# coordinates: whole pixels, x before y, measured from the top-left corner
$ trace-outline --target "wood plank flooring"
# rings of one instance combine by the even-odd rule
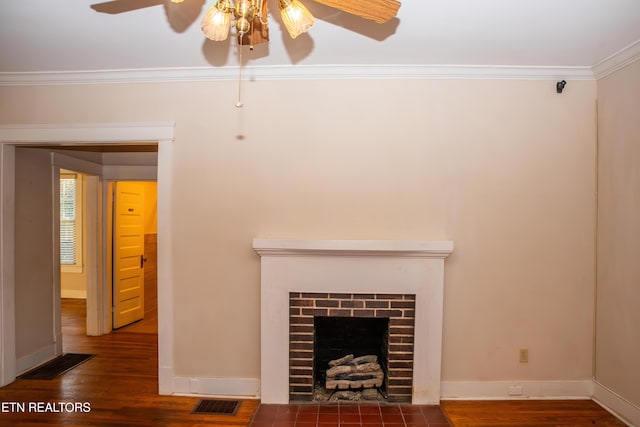
[[[127,332],[126,328],[100,337],[86,337],[84,300],[63,300],[63,316],[64,352],[97,354],[94,358],[53,380],[18,380],[0,390],[0,426],[140,426],[247,426],[259,404],[258,400],[243,400],[235,416],[225,415],[191,414],[199,399],[192,397],[160,396],[158,390],[157,334]],[[37,403],[77,402],[90,404],[90,412],[28,412],[28,402]],[[25,404],[25,412],[2,412],[14,402]]]
[[[593,401],[589,400],[519,400],[517,401],[441,401],[441,407],[453,427],[499,427],[503,426],[518,427],[541,427],[545,426],[570,427],[604,426],[609,427],[626,425]]]

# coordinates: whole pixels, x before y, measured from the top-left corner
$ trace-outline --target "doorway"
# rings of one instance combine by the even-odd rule
[[[86,175],[76,171],[61,168],[54,171],[54,176],[58,174],[58,181],[54,187],[54,200],[58,202],[59,206],[54,212],[59,212],[58,237],[60,297],[62,304],[60,311],[62,315],[65,305],[67,312],[71,306],[75,315],[85,320],[81,322],[75,322],[75,333],[87,335],[87,305],[88,271],[93,271],[92,265],[93,259],[87,259],[87,237],[93,242],[96,236],[87,236],[90,229],[93,235],[97,232],[92,224],[88,227],[87,218],[87,202],[86,183],[90,178]],[[61,329],[62,349],[63,353],[67,352],[67,337],[64,332],[70,329],[65,323],[65,316],[61,315]],[[96,195],[91,194],[92,200],[97,200]]]
[[[114,188],[130,186],[145,189],[146,195],[140,194],[140,206],[135,206],[135,214],[139,216],[140,242],[143,237],[143,228],[156,234],[157,228],[157,181],[138,182],[125,179],[143,176],[136,165],[126,166],[122,164],[135,162],[140,153],[133,151],[131,147],[121,153],[118,145],[108,149],[98,146],[78,146],[71,149],[67,147],[28,147],[28,149],[51,153],[54,176],[54,213],[60,213],[55,229],[58,239],[53,262],[59,265],[59,274],[54,279],[58,291],[54,297],[54,323],[56,353],[63,352],[65,339],[61,325],[64,318],[61,307],[73,311],[85,320],[84,335],[97,336],[108,333],[116,327],[123,327],[127,323],[115,325],[112,318],[112,303],[117,300],[111,296],[119,289],[113,283],[117,275],[108,274],[117,263],[113,263],[116,246],[111,244],[116,236],[113,232],[114,211],[118,205],[118,199],[125,199],[130,194],[126,192],[115,198]],[[149,300],[147,305],[151,310],[148,315],[150,321],[138,326],[138,329],[157,334],[157,302]],[[120,181],[104,179],[105,164],[111,164],[119,161],[118,173],[106,176],[120,177]],[[157,152],[141,146],[141,152],[147,152],[145,163],[157,163]],[[64,229],[69,219],[78,219],[72,239]],[[74,203],[69,203],[69,194],[65,194],[65,185],[76,188]],[[148,292],[150,298],[157,298],[157,281],[153,280]],[[133,264],[139,263],[143,256],[141,252]],[[70,242],[76,243],[75,251],[70,250]],[[142,265],[139,273],[141,285],[143,281]],[[133,246],[126,240],[126,252]],[[142,205],[143,198],[148,201],[148,207]],[[77,341],[77,330],[72,334]],[[126,286],[130,288],[130,282],[127,278]],[[155,178],[155,172],[147,177]],[[141,306],[140,319],[144,315]],[[143,211],[148,214],[143,217]]]
[[[113,165],[105,166],[101,170],[104,179],[145,179],[159,177],[158,222],[164,240],[170,241],[171,225],[169,216],[170,208],[170,187],[172,172],[171,165],[174,124],[162,124],[41,125],[22,125],[0,126],[0,163],[2,167],[0,181],[0,228],[1,232],[0,245],[0,307],[0,386],[11,383],[16,378],[16,334],[15,312],[22,307],[16,307],[15,294],[16,285],[14,263],[16,255],[14,246],[16,218],[11,208],[15,203],[15,149],[19,146],[38,144],[50,147],[64,145],[71,147],[85,146],[99,140],[101,145],[121,145],[131,141],[148,141],[158,145],[158,165],[124,166]],[[170,394],[172,390],[173,359],[172,355],[173,335],[171,296],[171,248],[159,246],[158,260],[161,270],[158,274],[159,338],[159,390],[161,394]],[[96,290],[98,305],[103,317],[111,303],[111,297],[104,289]],[[96,275],[103,283],[107,272],[101,271]],[[106,241],[104,231],[100,236],[101,241]],[[105,203],[104,191],[100,202]]]
[[[85,214],[89,211],[87,200],[97,200],[97,195],[93,194],[95,187],[86,188],[91,177],[75,171],[60,169],[59,192],[58,198],[60,206],[59,242],[60,250],[60,293],[62,304],[62,311],[66,310],[72,312],[74,317],[85,319],[82,331],[74,331],[73,336],[80,332],[85,335],[101,335],[102,333],[91,326],[99,323],[97,310],[87,310],[87,279],[96,268],[92,268],[92,260],[87,257],[87,241],[94,246],[97,241],[95,224],[89,224],[94,218]],[[106,329],[117,329],[126,327],[128,332],[148,333],[157,333],[157,181],[118,181],[113,183],[115,195],[113,204],[109,203],[107,209],[111,210],[107,217],[113,219],[115,223],[113,229],[118,231],[118,218],[112,211],[118,212],[118,206],[124,206],[126,214],[130,214],[128,197],[131,193],[130,189],[136,189],[140,200],[140,206],[135,206],[135,214],[139,216],[135,221],[138,228],[137,236],[131,236],[130,230],[123,243],[127,246],[126,252],[139,249],[133,256],[133,263],[140,266],[139,278],[142,303],[137,303],[140,307],[140,312],[133,318],[117,323],[117,310],[113,309],[113,322],[106,325]],[[126,259],[127,254],[122,255],[118,248],[118,240],[124,238],[117,233],[112,233],[113,248],[111,256],[111,264],[115,270],[119,268],[114,259]],[[139,277],[130,273],[131,267],[124,265],[126,272],[126,288],[132,288],[131,283]],[[118,287],[116,283],[119,275],[117,271],[113,276],[112,288],[114,295],[113,301],[117,300]],[[64,318],[70,313],[62,313],[63,333],[63,343],[65,342],[64,331]],[[132,238],[136,238],[135,247],[131,245]],[[131,220],[127,219],[125,226],[130,225]]]

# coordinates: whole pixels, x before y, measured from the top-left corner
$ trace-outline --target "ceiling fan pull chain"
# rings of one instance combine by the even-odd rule
[[[239,71],[238,92],[238,99],[235,105],[238,108],[242,108],[243,104],[241,100],[242,75],[243,62],[242,59],[242,36],[241,36],[239,37],[238,38],[239,42],[238,46],[239,50]]]

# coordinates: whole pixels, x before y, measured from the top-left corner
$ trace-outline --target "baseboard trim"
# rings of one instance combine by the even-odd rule
[[[21,357],[16,360],[16,368],[17,376],[22,374],[33,368],[45,363],[60,355],[57,352],[56,347],[56,343],[52,343],[28,355]]]
[[[589,380],[567,381],[515,381],[442,381],[441,386],[441,400],[472,400],[541,399],[591,399],[593,395],[593,382]]]
[[[87,299],[87,291],[85,290],[62,289],[61,289],[61,298],[66,299]]]
[[[599,382],[594,380],[594,387],[593,400],[605,408],[614,415],[630,426],[640,426],[640,407],[630,402]]]
[[[260,398],[260,383],[259,379],[245,378],[203,378],[173,377],[173,394],[180,395],[218,397]]]
[[[512,400],[535,399],[593,399],[623,421],[631,426],[640,426],[640,408],[624,399],[611,390],[596,381],[588,380],[579,380],[575,381],[441,381],[441,400]],[[190,396],[260,398],[260,379],[244,378],[205,378],[181,377],[173,376],[171,383],[171,394]],[[168,392],[168,383],[161,387],[161,394],[169,394],[162,391]],[[521,394],[512,394],[520,390]]]
[[[158,374],[159,386],[159,395],[172,395],[174,390],[173,369],[168,366],[160,366]]]

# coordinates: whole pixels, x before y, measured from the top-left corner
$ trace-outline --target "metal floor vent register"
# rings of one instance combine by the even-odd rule
[[[230,415],[235,415],[237,409],[239,405],[240,401],[236,400],[223,400],[201,399],[197,404],[191,413],[207,414]]]
[[[93,357],[93,354],[89,354],[67,353],[56,358],[18,377],[20,379],[32,379],[51,380],[63,374],[85,362]]]

